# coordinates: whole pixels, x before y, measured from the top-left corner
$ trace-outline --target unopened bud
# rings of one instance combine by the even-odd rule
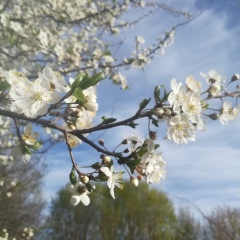
[[[127,153],[129,152],[129,149],[127,148],[122,152]]]
[[[112,159],[108,156],[104,155],[102,158],[102,164],[105,165],[109,164],[111,160]]]
[[[131,176],[130,178],[130,182],[133,186],[137,187],[138,185],[138,179],[134,177]]]
[[[171,110],[166,108],[165,110],[164,108],[164,114],[168,116],[171,115]]]
[[[128,140],[126,139],[124,139],[121,144],[123,144],[123,145],[128,143]]]
[[[97,170],[101,168],[101,163],[99,162],[97,162],[92,165],[91,166],[92,168]]]
[[[208,117],[213,120],[217,120],[218,118],[218,114],[214,113],[213,114],[209,114]]]
[[[239,74],[234,74],[232,77],[231,81],[233,82],[234,81],[239,80],[240,76]]]
[[[104,140],[103,139],[99,139],[98,142],[101,146],[104,146]]]
[[[153,110],[153,114],[157,116],[157,117],[161,117],[164,113],[164,109],[162,108],[156,108],[154,109]]]
[[[149,136],[151,140],[156,140],[157,136],[157,133],[152,131],[149,131]]]
[[[80,181],[84,184],[88,183],[89,181],[89,179],[87,175],[84,175],[80,177]]]
[[[138,175],[137,177],[140,181],[141,179],[142,181],[143,177],[142,175]]]

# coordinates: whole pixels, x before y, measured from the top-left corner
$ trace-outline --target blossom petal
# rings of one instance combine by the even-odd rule
[[[76,194],[72,195],[72,196],[70,200],[70,205],[71,203],[74,207],[75,206],[81,201],[82,195]]]
[[[89,205],[90,201],[90,199],[87,194],[82,194],[81,197],[81,199],[80,199],[82,203],[86,206]]]

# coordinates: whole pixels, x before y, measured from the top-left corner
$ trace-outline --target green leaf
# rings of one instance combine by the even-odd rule
[[[131,160],[127,162],[127,166],[128,166],[132,174],[133,174],[136,166],[140,163],[141,159],[140,158],[138,159]]]
[[[151,98],[150,99],[146,100],[148,99],[145,99],[141,102],[139,106],[139,111],[138,109],[139,112],[145,108],[148,104],[150,102]]]
[[[72,92],[75,88],[79,87],[79,85],[82,80],[85,76],[85,74],[83,75],[84,74],[79,74],[76,78],[72,85],[71,84],[71,88]]]
[[[41,146],[42,148],[42,142],[35,142],[35,144],[33,145],[28,145],[28,147],[33,148],[31,149],[38,150]]]
[[[154,151],[155,150],[160,147],[160,144],[156,144],[154,147]]]
[[[74,171],[72,170],[69,176],[70,181],[74,186],[76,184],[77,180],[77,178]]]
[[[160,85],[164,90],[164,96],[161,101],[164,102],[168,100],[168,95],[169,97],[170,92],[168,93],[165,88],[164,85]]]
[[[29,148],[26,144],[21,144],[21,150],[23,154],[24,155],[28,155],[26,154],[31,155],[32,155],[32,154]]]
[[[75,88],[72,95],[77,98],[78,102],[81,102],[79,103],[84,104],[86,102],[84,96],[82,89],[80,87],[76,87],[78,88]]]
[[[95,189],[89,182],[85,184],[86,187],[89,192],[95,191]]]
[[[12,86],[8,83],[8,82],[4,80],[5,81],[0,81],[0,91],[4,91]]]
[[[102,76],[102,72],[100,73],[93,75],[95,76],[89,77],[85,75],[85,76],[79,84],[79,87],[83,90],[84,90],[92,86],[94,86],[102,80],[104,79],[103,74]]]
[[[131,122],[126,125],[129,126],[133,128],[136,128],[137,125],[139,125],[133,122]]]
[[[158,122],[156,119],[152,118],[152,124],[157,127],[159,127]]]
[[[102,117],[103,121],[101,124],[107,124],[115,122],[117,119],[115,118],[107,118],[104,116]]]
[[[147,152],[148,152],[147,145],[143,144],[140,148],[138,152],[137,152],[140,158]]]
[[[160,86],[156,86],[154,90],[154,95],[155,101],[157,104],[160,100]]]

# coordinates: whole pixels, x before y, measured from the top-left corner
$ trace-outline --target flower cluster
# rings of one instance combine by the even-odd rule
[[[46,131],[55,141],[60,136],[53,133],[52,129],[61,133],[66,142],[71,160],[72,167],[69,177],[70,181],[65,187],[72,195],[69,203],[75,206],[81,202],[87,206],[90,202],[89,194],[96,189],[92,182],[105,182],[110,190],[110,194],[115,200],[115,186],[123,190],[123,173],[128,172],[132,186],[138,187],[139,180],[145,180],[149,183],[159,183],[166,175],[165,167],[166,163],[158,149],[160,145],[155,143],[157,132],[152,130],[152,126],[157,127],[163,122],[167,123],[167,139],[179,144],[185,144],[189,141],[195,141],[195,130],[205,130],[204,121],[208,118],[214,120],[219,119],[221,124],[228,124],[229,120],[234,120],[239,116],[240,106],[229,100],[224,101],[225,97],[238,98],[240,94],[238,85],[235,92],[226,92],[227,87],[239,79],[239,75],[235,74],[224,89],[226,78],[213,70],[206,74],[201,73],[208,85],[205,92],[202,88],[202,84],[192,76],[188,76],[184,84],[173,79],[171,81],[171,91],[167,92],[164,86],[157,86],[154,91],[155,106],[146,108],[151,99],[145,99],[140,103],[137,112],[130,118],[120,121],[115,118],[102,117],[102,122],[93,127],[93,120],[98,109],[96,86],[102,79],[102,74],[96,74],[91,77],[81,73],[74,79],[69,79],[69,85],[66,84],[63,78],[49,67],[45,67],[34,82],[27,79],[25,75],[14,71],[0,71],[1,77],[0,87],[2,91],[3,101],[5,96],[11,102],[0,111],[5,116],[14,118],[17,137],[12,137],[14,144],[1,140],[4,146],[9,146],[13,149],[8,153],[13,157],[21,157],[24,162],[29,162],[33,150],[38,150],[41,145],[37,139],[39,134],[32,131],[32,125],[20,126],[16,118],[36,123],[46,127]],[[120,126],[137,127],[136,121],[141,118],[149,118],[148,129],[149,137],[145,138],[132,134],[122,140],[111,152],[107,147],[103,139],[98,140],[98,145],[86,138],[89,133]],[[72,149],[78,146],[83,141],[101,153],[100,160],[89,166],[79,166],[74,159]],[[4,136],[9,123],[0,119],[0,130]],[[212,100],[221,102],[221,106],[217,108],[209,107]],[[120,165],[124,170],[114,171],[116,163]],[[137,37],[138,45],[145,43],[141,37]],[[6,162],[7,158],[0,155],[1,159]],[[6,195],[12,197],[11,190]],[[88,171],[83,171],[86,167],[91,169]],[[161,87],[164,93],[162,97],[161,93]],[[1,185],[5,181],[1,179]],[[11,112],[16,113],[13,117]],[[106,61],[111,60],[106,57]]]
[[[43,70],[43,74],[39,74],[39,76],[35,81],[31,81],[23,74],[12,70],[3,73],[6,80],[11,86],[9,93],[9,97],[11,98],[12,102],[10,106],[10,110],[19,114],[23,113],[26,117],[31,118],[35,118],[47,114],[48,110],[49,104],[53,104],[58,103],[61,97],[60,93],[67,91],[64,89],[67,85],[66,84],[61,76],[55,74],[50,67],[45,67]]]
[[[119,60],[115,59],[115,46],[120,47],[119,36],[123,31],[129,30],[141,20],[149,15],[149,11],[162,10],[176,16],[182,16],[188,19],[191,15],[186,11],[179,10],[168,6],[166,4],[154,3],[145,4],[145,0],[133,1],[96,1],[90,0],[86,1],[72,0],[51,0],[30,2],[27,0],[22,0],[16,2],[8,1],[6,5],[3,0],[0,4],[0,8],[2,11],[0,17],[0,39],[1,43],[0,62],[0,66],[9,69],[21,69],[28,74],[35,76],[39,68],[43,63],[50,66],[54,69],[61,68],[63,74],[71,76],[71,74],[82,70],[91,75],[98,69],[103,70],[104,74],[112,78],[115,83],[122,84],[122,89],[126,88],[126,83],[123,78],[119,78],[119,66],[139,67],[143,67],[151,61],[151,55],[157,54],[157,49],[160,53],[167,45],[172,42],[172,34],[166,34],[162,39],[156,39],[155,44],[140,50],[142,52],[126,58],[130,61]],[[132,22],[125,18],[126,13],[133,8],[141,9],[141,14],[136,14],[136,19]],[[138,43],[143,43],[143,38],[137,37]]]

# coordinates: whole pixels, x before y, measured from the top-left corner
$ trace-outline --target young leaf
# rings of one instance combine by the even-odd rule
[[[151,98],[150,99],[146,100],[148,99],[144,99],[140,104],[138,112],[139,112],[145,108],[149,102],[150,102]]]
[[[129,126],[133,128],[136,128],[137,125],[139,125],[133,122],[131,122],[126,125]]]
[[[76,184],[77,180],[77,178],[74,171],[72,170],[69,176],[70,181],[74,186]]]
[[[76,77],[76,78],[72,85],[71,86],[72,91],[73,90],[78,87],[79,87],[79,85],[82,80],[85,76],[86,75],[80,74]]]
[[[78,88],[75,88],[72,95],[77,98],[78,102],[80,102],[82,104],[86,103],[85,102],[84,94],[83,93],[81,88],[80,87],[76,87]]]
[[[156,119],[152,118],[152,124],[157,127],[159,127],[158,122]]]
[[[10,87],[12,86],[6,81],[0,81],[0,91],[4,91]]]
[[[84,90],[92,86],[94,86],[99,82],[105,78],[103,77],[102,73],[99,73],[91,77],[85,76],[81,82],[80,81],[79,87],[83,90]]]
[[[135,159],[127,162],[127,166],[128,166],[132,174],[133,174],[136,166],[140,163],[141,159],[139,158],[140,159]]]
[[[36,150],[38,150],[41,146],[42,148],[42,142],[37,142],[39,141],[35,142],[35,144],[33,145],[28,145],[28,147],[33,149]]]
[[[104,116],[102,117],[103,121],[101,124],[107,124],[115,122],[117,119],[115,118],[107,118]]]
[[[90,183],[86,183],[85,185],[88,191],[90,192],[95,191],[95,189]]]
[[[165,88],[164,85],[160,85],[164,90],[164,96],[161,101],[164,102],[168,100],[168,95],[169,97],[170,92],[168,93]]]
[[[160,100],[160,86],[156,86],[154,90],[154,95],[155,101],[157,104]]]

